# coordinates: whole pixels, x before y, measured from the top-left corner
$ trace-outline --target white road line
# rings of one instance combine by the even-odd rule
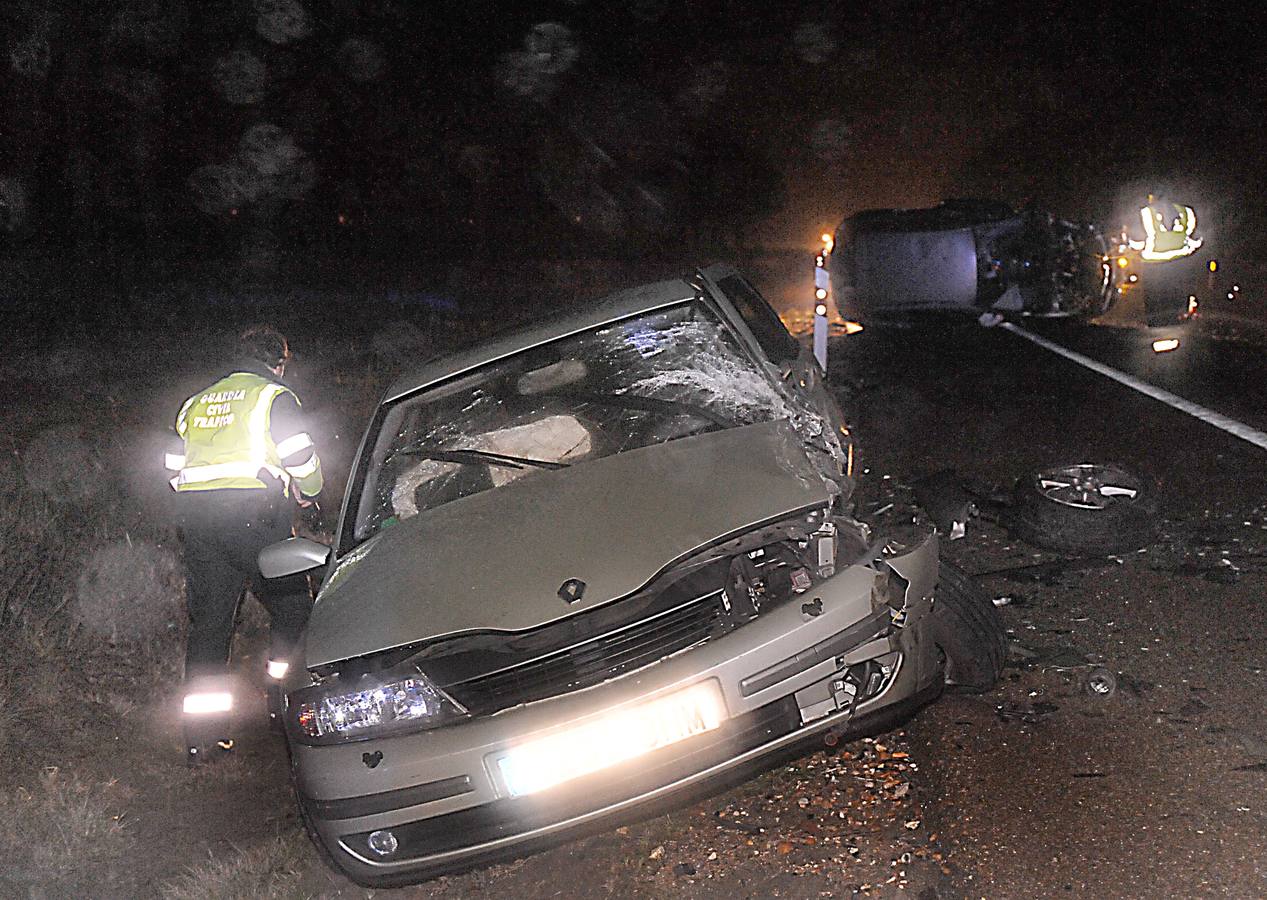
[[[1267,434],[1238,421],[1183,398],[1032,333],[1010,322],[1005,322],[999,326],[1048,350],[1120,383],[1267,451]]]

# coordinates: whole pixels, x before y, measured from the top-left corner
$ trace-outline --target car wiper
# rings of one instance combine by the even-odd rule
[[[415,456],[423,459],[460,464],[489,464],[508,468],[521,469],[527,466],[550,470],[567,468],[570,464],[559,462],[506,455],[470,448],[446,450],[426,445],[415,445],[401,448],[393,452],[384,462],[397,455]]]
[[[563,390],[549,391],[549,395],[572,400],[641,411],[674,413],[692,415],[706,420],[722,429],[733,427],[734,423],[703,406],[683,401],[666,400],[631,394],[617,394],[577,392]]]

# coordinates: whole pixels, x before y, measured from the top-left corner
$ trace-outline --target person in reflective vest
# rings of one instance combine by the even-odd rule
[[[263,547],[292,535],[293,506],[312,507],[323,486],[322,463],[304,421],[298,396],[281,380],[290,354],[285,337],[271,326],[254,326],[239,337],[240,358],[227,367],[223,376],[186,399],[176,417],[173,445],[165,460],[177,496],[183,537],[189,621],[186,652],[184,704],[191,764],[210,745],[208,728],[225,730],[232,714],[233,696],[227,680],[229,651],[237,607],[247,585],[269,612],[272,634],[267,674],[278,680],[286,673],[292,648],[307,619],[312,599],[304,575],[265,581],[258,572],[257,555]],[[232,743],[217,731],[222,750]]]
[[[1167,201],[1161,196],[1149,195],[1149,202],[1139,211],[1144,231],[1144,240],[1130,240],[1131,248],[1140,251],[1141,259],[1150,262],[1162,262],[1189,256],[1202,246],[1203,240],[1194,236],[1197,221],[1195,212],[1192,207]]]

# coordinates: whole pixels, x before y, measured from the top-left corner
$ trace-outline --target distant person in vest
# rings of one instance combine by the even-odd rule
[[[183,705],[189,763],[196,764],[216,747],[225,752],[233,747],[227,733],[235,700],[227,677],[229,651],[238,603],[248,585],[270,615],[271,639],[268,675],[277,680],[285,675],[294,643],[306,622],[312,598],[304,575],[268,580],[260,576],[256,557],[263,547],[292,535],[293,506],[312,507],[324,483],[320,460],[304,422],[298,397],[282,380],[290,354],[285,336],[267,324],[249,328],[238,339],[238,358],[223,369],[223,377],[186,399],[175,419],[177,439],[165,460],[178,501],[184,543],[189,621]]]

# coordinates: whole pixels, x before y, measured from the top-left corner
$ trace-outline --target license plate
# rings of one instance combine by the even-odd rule
[[[636,758],[719,727],[726,717],[725,707],[718,684],[711,680],[651,700],[614,710],[598,717],[516,746],[497,759],[497,767],[511,797],[531,794]]]

